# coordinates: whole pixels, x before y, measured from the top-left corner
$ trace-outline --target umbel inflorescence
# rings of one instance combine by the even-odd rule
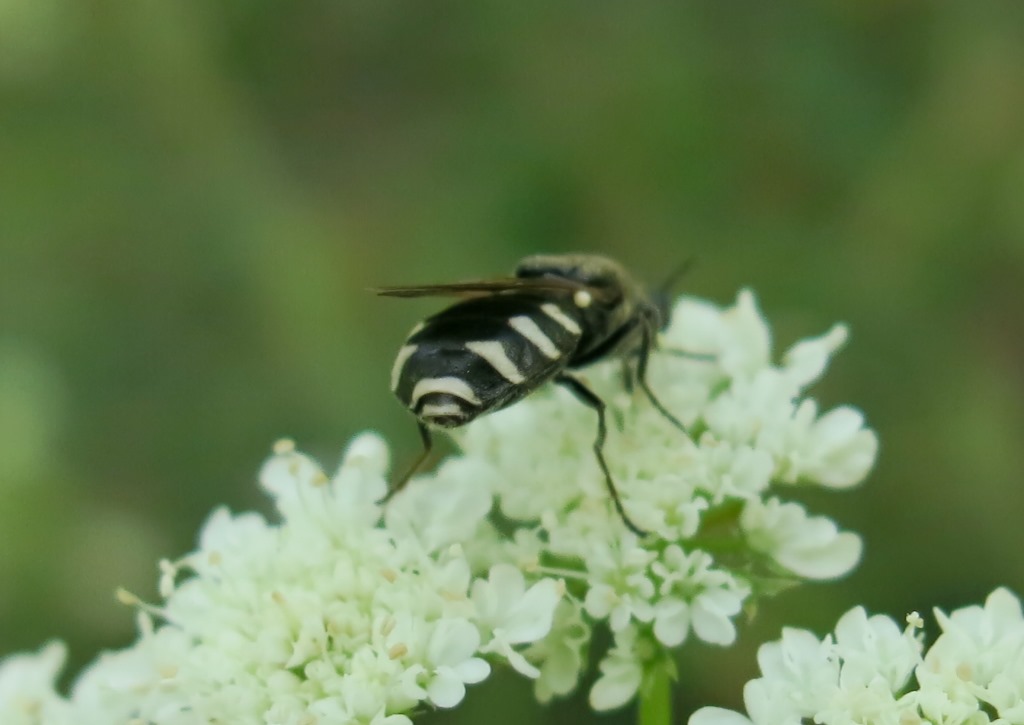
[[[974,725],[1024,723],[1024,617],[1019,599],[1002,587],[991,593],[983,606],[967,606],[947,614],[937,608],[934,614],[942,633],[926,651],[921,631],[924,621],[916,612],[909,615],[904,629],[891,617],[867,614],[863,607],[854,607],[838,620],[834,633],[821,639],[803,629],[784,629],[781,639],[762,646],[757,654],[762,676],[747,683],[743,693],[748,716],[722,708],[704,707],[690,719],[689,725],[769,725],[812,722],[824,725],[921,725],[931,723]]]
[[[202,529],[197,551],[161,566],[161,604],[139,606],[140,635],[134,646],[100,656],[77,680],[67,698],[55,694],[53,682],[64,656],[61,644],[6,660],[0,671],[0,721],[7,723],[75,723],[148,722],[180,725],[223,723],[404,723],[424,708],[451,708],[495,667],[508,667],[532,679],[541,702],[573,691],[593,666],[597,674],[588,695],[595,710],[610,710],[631,701],[646,676],[672,666],[671,650],[691,636],[722,646],[735,641],[737,617],[747,604],[787,583],[841,576],[858,563],[861,539],[783,496],[794,486],[850,487],[862,480],[874,462],[878,442],[858,411],[845,405],[823,413],[805,393],[847,337],[843,326],[797,344],[773,363],[769,331],[749,291],[726,309],[686,297],[678,302],[649,369],[650,382],[663,404],[686,424],[688,435],[671,425],[644,397],[624,388],[618,362],[599,363],[583,371],[587,383],[607,402],[612,423],[604,452],[628,513],[648,536],[631,533],[612,506],[593,452],[595,414],[562,389],[548,388],[506,410],[476,421],[457,435],[460,452],[414,482],[384,508],[376,503],[386,491],[388,455],[385,443],[369,433],[351,442],[339,471],[330,475],[287,443],[278,445],[259,477],[280,513],[277,520],[216,510]],[[591,651],[592,632],[607,625],[614,637],[608,651]]]

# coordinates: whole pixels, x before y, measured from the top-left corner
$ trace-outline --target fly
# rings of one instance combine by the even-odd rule
[[[663,318],[661,306],[649,297],[618,262],[598,254],[534,255],[520,261],[512,277],[462,283],[380,288],[378,294],[395,297],[452,296],[463,299],[416,325],[397,354],[391,374],[391,389],[416,418],[424,449],[407,473],[394,484],[383,501],[400,491],[428,457],[432,447],[431,430],[457,428],[482,415],[511,406],[550,381],[566,388],[597,414],[597,433],[592,447],[615,508],[627,527],[640,536],[645,533],[627,516],[603,453],[607,427],[604,401],[572,372],[600,360],[616,358],[635,362],[631,377],[660,414],[685,433],[685,426],[660,403],[647,382],[647,363]]]

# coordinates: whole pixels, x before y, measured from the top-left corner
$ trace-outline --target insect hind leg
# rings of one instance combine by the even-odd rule
[[[606,486],[617,511],[623,522],[632,532],[641,537],[645,536],[647,532],[638,527],[627,515],[604,457],[603,450],[607,430],[605,412],[606,406],[603,400],[578,379],[566,373],[562,373],[555,378],[555,382],[569,389],[581,402],[595,410],[598,416],[598,428],[593,447],[596,458],[604,476]]]
[[[398,479],[390,488],[384,497],[377,502],[380,505],[384,505],[395,495],[405,488],[411,478],[425,462],[431,453],[433,442],[431,434],[428,428],[424,423],[417,421],[419,431],[423,446],[423,450],[403,476]]]
[[[659,348],[660,352],[677,357],[698,362],[714,363],[718,360],[717,356],[711,353],[702,353],[676,348]]]

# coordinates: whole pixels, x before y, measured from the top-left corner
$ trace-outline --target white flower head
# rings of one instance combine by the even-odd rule
[[[1011,723],[1024,721],[1024,620],[1019,599],[1005,589],[996,589],[982,606],[967,606],[948,615],[935,610],[942,634],[925,653],[919,634],[920,618],[916,613],[908,618],[909,625],[902,630],[894,619],[880,615],[868,616],[862,607],[855,607],[840,618],[833,634],[820,639],[805,630],[784,630],[782,640],[761,646],[758,656],[762,676],[747,683],[743,691],[747,715],[712,707],[701,708],[690,720],[690,725],[764,725],[793,722],[894,724],[911,723]]]
[[[860,538],[776,495],[784,484],[844,489],[864,478],[877,453],[877,440],[858,411],[844,405],[822,415],[806,392],[848,337],[843,326],[793,346],[779,364],[773,363],[772,336],[751,292],[743,290],[732,307],[682,298],[650,357],[646,383],[684,430],[622,376],[637,360],[605,360],[575,373],[605,404],[607,436],[601,451],[624,510],[644,535],[624,525],[595,451],[598,414],[563,387],[549,386],[456,432],[461,451],[432,472],[416,476],[384,506],[390,456],[383,440],[369,433],[353,440],[333,475],[282,440],[260,472],[260,484],[274,500],[275,518],[217,508],[204,524],[196,551],[159,565],[162,605],[141,607],[139,640],[131,647],[101,656],[79,679],[68,700],[53,694],[49,668],[30,702],[77,723],[152,722],[164,725],[341,723],[403,725],[422,707],[452,708],[497,665],[534,679],[536,695],[544,701],[573,690],[594,653],[599,674],[589,700],[598,711],[628,704],[651,674],[671,661],[670,650],[694,638],[724,647],[736,640],[738,614],[777,577],[820,579],[843,575],[860,559]],[[802,673],[840,689],[843,681],[889,690],[907,667],[886,626],[851,620],[829,645],[788,634],[787,659],[811,657]],[[765,713],[805,712],[767,678],[749,693]],[[591,652],[590,633],[606,626],[615,640],[608,652]],[[1014,681],[987,677],[992,699],[1006,699]],[[25,673],[22,665],[0,671],[0,695]],[[872,657],[884,651],[896,657],[886,670],[871,670]],[[859,649],[863,631],[878,640]],[[0,714],[15,700],[0,696]],[[52,664],[51,653],[28,662]],[[845,681],[836,657],[847,661]]]
[[[1011,722],[1020,721],[1024,715],[1024,619],[1019,598],[1006,589],[1000,588],[991,593],[983,606],[967,606],[948,615],[937,609],[934,613],[943,633],[928,651],[916,672],[922,690],[929,693],[922,704],[922,711],[931,718],[954,711],[969,711],[989,707]]]
[[[617,646],[600,660],[601,684],[591,702],[605,709],[626,702],[613,693],[636,692],[622,685],[643,677],[644,665],[630,646],[637,641],[664,650],[681,645],[691,636],[725,646],[737,637],[736,618],[760,587],[760,578],[828,579],[847,573],[860,560],[861,540],[829,520],[769,494],[775,484],[796,483],[842,489],[862,479],[873,462],[878,443],[858,411],[843,406],[821,417],[805,389],[824,374],[828,363],[849,337],[844,325],[792,346],[778,366],[772,362],[772,336],[750,291],[742,291],[733,307],[722,308],[686,297],[678,303],[650,363],[648,382],[661,403],[687,426],[687,434],[672,425],[638,389],[623,386],[621,361],[600,362],[577,373],[607,405],[608,435],[602,451],[628,516],[651,535],[642,538],[629,531],[611,504],[607,484],[593,452],[598,415],[561,387],[546,388],[504,411],[481,418],[456,434],[464,457],[479,462],[480,482],[495,493],[500,514],[530,532],[530,555],[541,571],[565,576],[568,596],[577,603],[588,629],[604,624],[616,635]],[[531,648],[542,672],[545,656],[570,657],[556,646]],[[719,547],[747,552],[747,565],[719,557]],[[522,538],[498,557],[510,561],[523,560]],[[499,553],[503,545],[489,533],[482,545]]]
[[[489,496],[473,493],[462,470],[438,474],[440,499],[429,498],[425,481],[418,482],[382,526],[379,500],[386,490],[386,447],[373,435],[354,440],[334,477],[289,444],[280,444],[260,475],[264,488],[273,495],[282,520],[274,524],[255,514],[231,515],[225,508],[215,511],[201,533],[199,549],[178,561],[161,563],[162,607],[148,607],[162,623],[156,625],[149,614],[140,614],[140,638],[132,647],[102,656],[80,676],[70,699],[37,696],[33,701],[71,712],[71,722],[152,722],[164,724],[300,722],[406,723],[412,711],[425,705],[447,709],[461,703],[467,687],[488,677],[492,661],[508,663],[531,677],[539,674],[521,652],[548,634],[563,587],[559,581],[537,574],[528,582],[512,564],[498,564],[476,575],[459,540],[470,538],[490,507]],[[49,668],[63,651],[47,650],[44,660]],[[0,694],[5,684],[25,684],[12,675],[0,678]]]

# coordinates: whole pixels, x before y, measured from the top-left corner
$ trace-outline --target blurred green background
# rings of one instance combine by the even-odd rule
[[[367,286],[479,277],[509,271],[519,257],[537,251],[594,250],[618,257],[651,282],[689,255],[698,258],[687,291],[726,304],[743,285],[755,288],[781,347],[845,319],[853,339],[815,393],[826,406],[849,402],[862,407],[883,441],[877,470],[862,489],[808,500],[866,539],[865,561],[848,580],[799,589],[765,605],[734,648],[686,647],[677,704],[684,715],[702,703],[737,704],[741,683],[756,673],[753,651],[785,623],[825,630],[854,602],[893,614],[980,601],[997,583],[1024,591],[1024,3],[855,2],[431,3],[253,0],[0,0],[0,652],[36,647],[54,635],[69,640],[75,668],[103,647],[124,646],[133,636],[133,616],[111,596],[117,585],[155,599],[156,560],[186,552],[213,506],[267,510],[253,477],[274,439],[288,434],[332,467],[350,435],[370,427],[384,432],[403,461],[418,449],[414,426],[386,388],[392,357],[411,323],[438,304],[377,299]],[[519,680],[504,676],[472,690],[463,708],[429,718],[435,722],[560,722],[583,713],[582,697],[542,712]],[[601,721],[629,722],[628,710]]]

